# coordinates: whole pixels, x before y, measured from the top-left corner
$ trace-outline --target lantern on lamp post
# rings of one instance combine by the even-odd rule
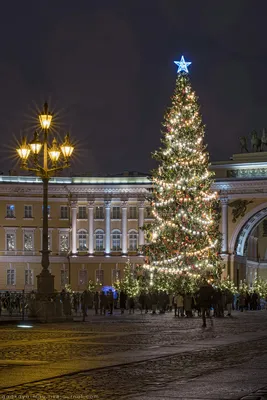
[[[69,134],[65,135],[64,142],[59,146],[55,137],[50,145],[48,136],[53,116],[48,110],[48,106],[45,102],[43,111],[39,116],[39,120],[41,127],[41,132],[35,132],[32,140],[28,144],[25,136],[22,140],[21,144],[17,150],[17,152],[21,160],[21,168],[25,170],[33,172],[42,179],[43,185],[43,229],[42,233],[43,237],[42,244],[42,257],[41,261],[42,269],[41,273],[37,277],[37,287],[38,293],[45,294],[52,294],[54,291],[54,277],[49,271],[49,254],[50,252],[48,248],[48,185],[49,181],[55,174],[57,172],[69,167],[70,163],[70,157],[72,156],[74,148],[70,140]],[[40,157],[41,149],[43,154]]]

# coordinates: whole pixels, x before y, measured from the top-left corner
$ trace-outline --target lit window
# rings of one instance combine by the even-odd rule
[[[60,218],[63,219],[68,219],[68,206],[61,206],[60,209]]]
[[[121,271],[118,269],[113,269],[112,272],[112,280],[113,284],[115,282],[120,281],[121,277]]]
[[[6,236],[6,247],[7,251],[14,251],[16,248],[16,238],[15,233],[7,233]]]
[[[86,210],[86,206],[79,206],[78,211],[78,219],[86,219],[87,217]]]
[[[102,206],[98,206],[97,208],[96,206],[95,214],[95,218],[98,219],[104,219],[104,210]]]
[[[15,206],[13,205],[7,205],[6,213],[6,217],[9,218],[15,218]]]
[[[60,282],[61,280],[61,286],[64,286],[64,288],[67,283],[68,285],[69,280],[68,275],[68,271],[64,269],[61,269]]]
[[[103,251],[104,249],[104,234],[103,230],[96,230],[95,234],[96,240],[96,251]]]
[[[7,285],[15,285],[16,280],[15,279],[15,270],[13,269],[8,269],[7,272]]]
[[[60,236],[60,252],[67,252],[69,248],[69,234],[67,233],[61,233]]]
[[[88,283],[87,272],[87,270],[83,269],[79,271],[79,283],[80,285],[84,285]]]
[[[97,270],[96,271],[96,283],[102,285],[104,284],[104,271],[103,269],[99,269]]]
[[[121,250],[121,232],[118,230],[114,230],[112,233],[112,249],[113,251],[117,251]]]
[[[138,239],[137,232],[135,231],[130,231],[129,234],[129,250],[132,251],[136,251],[137,249],[137,243]]]
[[[33,251],[33,233],[31,232],[25,232],[24,235],[24,251]]]
[[[112,213],[112,218],[115,219],[120,219],[120,207],[116,207],[118,206],[114,207],[113,206]]]
[[[32,218],[32,205],[25,205],[24,208],[24,218]]]
[[[78,250],[81,251],[86,251],[87,249],[87,234],[86,230],[80,230],[78,234]]]
[[[28,285],[33,285],[33,270],[27,269],[29,270],[25,270],[25,284]]]
[[[129,219],[137,219],[137,207],[131,206],[129,208]]]

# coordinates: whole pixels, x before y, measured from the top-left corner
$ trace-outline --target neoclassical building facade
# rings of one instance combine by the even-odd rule
[[[55,287],[58,291],[69,282],[74,290],[84,290],[90,280],[102,285],[111,285],[121,276],[125,262],[128,256],[134,265],[142,263],[143,259],[137,249],[144,244],[144,232],[139,228],[152,218],[148,199],[151,188],[150,180],[145,176],[139,176],[135,173],[131,174],[125,172],[124,176],[112,177],[75,177],[71,178],[59,177],[51,179],[49,187],[49,233],[50,271],[55,277]],[[36,276],[41,272],[40,257],[40,251],[42,247],[42,181],[38,178],[27,176],[0,176],[0,290],[31,290],[36,288]]]
[[[73,289],[81,291],[86,288],[90,279],[100,285],[111,285],[122,276],[125,262],[129,257],[134,265],[143,263],[143,258],[137,250],[145,241],[144,232],[139,228],[152,219],[149,199],[152,189],[151,182],[147,176],[135,173],[126,173],[120,176],[108,177],[58,177],[51,179],[49,187],[49,233],[50,271],[55,277],[55,289],[60,290],[69,282]],[[215,182],[212,189],[217,190],[221,205],[222,258],[224,265],[224,276],[230,276],[238,284],[245,279],[251,284],[259,276],[267,279],[267,160],[267,153],[236,154],[231,161],[212,163],[211,168],[215,173]],[[0,290],[29,290],[36,289],[36,276],[41,272],[40,253],[42,246],[42,183],[40,179],[30,176],[6,176],[0,175]]]

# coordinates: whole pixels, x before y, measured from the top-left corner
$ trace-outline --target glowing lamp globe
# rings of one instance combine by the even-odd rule
[[[33,140],[30,142],[29,146],[30,145],[31,150],[33,153],[33,154],[37,155],[40,151],[42,147],[42,143],[40,142],[38,133],[36,132],[35,131],[34,136]]]
[[[23,138],[22,141],[22,143],[18,149],[16,149],[19,156],[22,160],[23,161],[25,162],[28,158],[30,154],[30,149],[27,143],[25,138]]]
[[[65,137],[65,141],[64,142],[61,146],[61,151],[64,157],[65,158],[67,159],[72,155],[74,148],[70,141],[69,133],[67,133]]]
[[[60,151],[58,147],[56,139],[54,138],[53,142],[52,143],[52,147],[49,149],[48,154],[49,152],[49,156],[52,162],[55,163],[57,162],[60,156]]]
[[[46,102],[44,105],[44,109],[42,114],[40,116],[39,114],[39,119],[42,129],[46,130],[50,127],[52,119],[52,115],[49,111],[48,113],[48,105]]]

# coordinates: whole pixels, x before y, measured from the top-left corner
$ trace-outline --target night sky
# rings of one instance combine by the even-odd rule
[[[72,173],[118,173],[126,170],[147,172],[155,165],[149,154],[160,145],[160,132],[164,114],[174,90],[177,67],[173,62],[183,55],[191,62],[190,73],[193,87],[198,95],[204,122],[206,126],[206,139],[212,160],[227,160],[234,153],[239,151],[239,136],[247,135],[254,129],[261,131],[267,124],[267,0],[180,1],[176,0],[89,0],[17,1],[1,3],[0,24],[1,49],[0,56],[0,129],[3,146],[0,168],[5,173],[15,165],[7,156],[11,146],[15,146],[14,137],[28,132],[30,138],[34,128],[32,121],[37,106],[41,106],[46,99],[57,114],[56,123],[62,134],[68,129],[78,142]]]

